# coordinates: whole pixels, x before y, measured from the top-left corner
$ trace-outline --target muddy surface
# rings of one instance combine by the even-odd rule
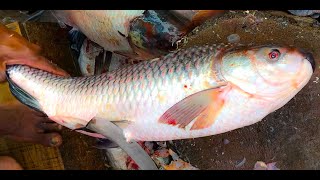
[[[201,138],[185,140],[173,141],[174,147],[186,161],[201,169],[253,169],[254,165],[257,161],[263,161],[267,163],[273,162],[277,162],[276,166],[281,169],[320,169],[320,86],[319,82],[320,72],[320,27],[316,20],[306,17],[296,17],[283,12],[273,11],[231,11],[216,19],[209,21],[193,31],[187,38],[185,42],[184,47],[214,43],[228,43],[227,37],[232,34],[239,34],[241,44],[280,44],[291,45],[306,49],[313,53],[316,60],[316,70],[309,83],[286,105],[275,112],[269,115],[260,122],[250,126],[219,135]]]

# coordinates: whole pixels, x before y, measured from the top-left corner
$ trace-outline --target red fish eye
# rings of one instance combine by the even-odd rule
[[[269,54],[269,59],[272,60],[277,60],[279,58],[280,54],[281,53],[277,50],[272,50]]]

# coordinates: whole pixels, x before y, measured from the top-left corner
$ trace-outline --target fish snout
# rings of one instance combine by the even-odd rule
[[[312,53],[307,52],[305,53],[304,54],[305,58],[310,62],[314,73],[315,69],[315,60],[312,54]]]

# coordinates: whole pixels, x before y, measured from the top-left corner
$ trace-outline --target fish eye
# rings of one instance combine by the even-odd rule
[[[279,50],[275,49],[273,49],[269,54],[269,59],[273,61],[275,61],[279,59],[280,55],[281,54]]]

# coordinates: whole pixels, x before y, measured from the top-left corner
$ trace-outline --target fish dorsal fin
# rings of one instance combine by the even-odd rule
[[[194,119],[194,124],[192,125],[191,130],[194,130],[206,128],[213,124],[217,116],[223,107],[224,105],[224,99],[225,95],[230,89],[229,85],[219,87],[210,89],[199,92],[189,96],[177,103],[169,109],[160,117],[159,122],[161,123],[173,125],[178,125],[179,128],[186,128]]]

